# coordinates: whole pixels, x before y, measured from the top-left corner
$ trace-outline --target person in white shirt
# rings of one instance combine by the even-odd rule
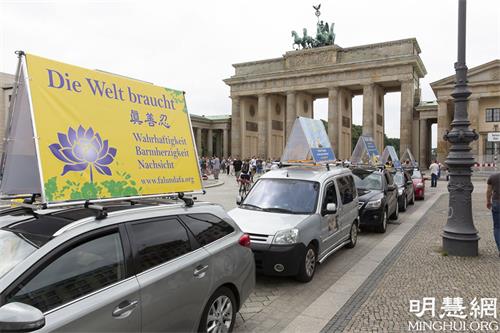
[[[431,187],[436,187],[439,173],[439,166],[436,159],[429,167],[429,169],[431,173]]]

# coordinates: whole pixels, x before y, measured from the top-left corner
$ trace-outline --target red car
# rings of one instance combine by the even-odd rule
[[[414,169],[410,171],[409,171],[411,175],[413,183],[414,191],[415,195],[415,199],[424,199],[425,191],[425,179],[423,175],[419,169]]]

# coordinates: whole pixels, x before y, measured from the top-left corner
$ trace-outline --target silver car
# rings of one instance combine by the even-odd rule
[[[244,234],[220,206],[206,203],[197,203],[190,207],[179,204],[163,204],[139,202],[104,207],[95,206],[49,210],[12,209],[0,213],[0,331],[61,331],[112,332],[169,331],[200,331],[207,332],[230,331],[234,325],[236,313],[255,286],[255,268],[248,235]]]
[[[296,166],[269,171],[258,180],[243,201],[239,202],[239,207],[228,212],[243,231],[249,234],[252,242],[251,247],[254,253],[257,272],[269,275],[294,276],[300,281],[307,282],[313,278],[317,262],[322,262],[330,255],[344,246],[353,248],[357,241],[359,221],[358,216],[358,197],[352,174],[349,169],[338,167],[300,167]]]

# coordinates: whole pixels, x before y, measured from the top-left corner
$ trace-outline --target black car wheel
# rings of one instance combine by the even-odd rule
[[[404,212],[407,210],[407,206],[408,202],[407,199],[406,194],[404,194],[403,198],[402,202],[403,201],[401,206],[399,207],[399,211]]]
[[[399,204],[397,200],[396,201],[396,207],[394,213],[389,217],[393,220],[397,220],[399,216]]]
[[[387,209],[388,208],[384,209],[383,215],[381,220],[379,226],[377,226],[376,231],[379,233],[385,233],[387,229],[387,220],[388,214]]]

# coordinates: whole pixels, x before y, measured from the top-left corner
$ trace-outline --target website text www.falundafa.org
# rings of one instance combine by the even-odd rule
[[[174,177],[157,176],[159,177],[141,179],[141,183],[144,185],[168,184],[183,183],[194,183],[194,177],[184,177],[172,176]]]

